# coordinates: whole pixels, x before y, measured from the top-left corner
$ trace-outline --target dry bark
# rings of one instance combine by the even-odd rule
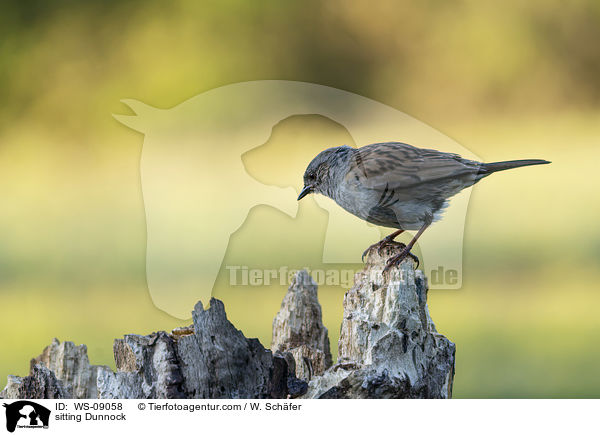
[[[36,364],[40,364],[51,370],[69,389],[73,398],[95,398],[98,396],[97,391],[97,378],[99,370],[108,370],[108,367],[102,366],[91,365],[87,353],[87,348],[84,344],[77,346],[70,342],[65,342],[61,343],[55,338],[50,345],[45,348],[39,356],[31,360],[30,364],[32,369]]]
[[[427,283],[422,271],[413,269],[413,262],[409,258],[383,275],[383,269],[388,259],[399,252],[403,245],[394,243],[381,251],[373,250],[368,253],[366,267],[355,276],[355,284],[344,296],[344,313],[338,346],[339,350],[338,363],[318,378],[311,380],[306,397],[319,398],[451,398],[455,357],[455,345],[436,331],[427,306]]]
[[[264,348],[257,339],[248,339],[228,321],[222,301],[212,299],[206,311],[199,301],[192,313],[193,325],[168,332],[162,331],[145,336],[130,334],[114,342],[113,348],[117,372],[105,366],[89,365],[86,346],[55,340],[32,362],[30,375],[22,378],[9,376],[7,387],[0,393],[1,398],[273,398],[295,397],[316,398],[450,398],[452,391],[455,346],[435,329],[427,308],[427,283],[421,271],[413,269],[412,260],[408,259],[384,275],[382,270],[388,258],[399,251],[399,245],[393,245],[379,252],[369,252],[365,269],[355,276],[355,285],[344,296],[344,314],[339,342],[339,361],[332,366],[327,329],[323,326],[321,307],[317,299],[317,287],[305,271],[299,271],[291,285],[273,322],[272,352]]]
[[[103,371],[98,376],[99,398],[282,398],[287,396],[287,364],[285,359],[273,356],[270,350],[264,348],[257,339],[248,339],[228,321],[221,301],[213,299],[206,311],[199,301],[193,312],[193,325],[188,328],[180,328],[169,334],[161,331],[148,336],[128,335],[123,339],[115,341],[114,350],[117,372]]]
[[[283,354],[291,365],[290,357],[286,353],[291,354],[295,368],[295,376],[300,379],[308,381],[314,376],[319,376],[332,365],[332,360],[328,332],[322,322],[322,312],[317,296],[317,285],[305,270],[301,270],[295,276],[282,302],[281,307],[273,322],[273,331],[271,348],[274,352]]]
[[[66,399],[73,398],[71,391],[63,382],[56,377],[53,371],[40,364],[36,364],[31,367],[30,375],[25,377],[9,376],[7,385],[4,390],[0,393],[0,398],[7,399]]]

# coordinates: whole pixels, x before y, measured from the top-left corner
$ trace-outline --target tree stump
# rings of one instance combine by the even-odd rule
[[[392,244],[379,252],[369,251],[365,268],[355,276],[355,284],[344,296],[344,313],[338,345],[340,358],[332,365],[328,333],[322,322],[322,312],[317,297],[317,286],[305,270],[297,273],[273,322],[272,352],[255,339],[248,339],[228,321],[222,301],[212,299],[207,311],[199,301],[192,312],[193,325],[168,332],[161,331],[145,336],[130,334],[114,342],[113,349],[117,371],[89,364],[86,346],[55,340],[32,362],[29,377],[9,376],[7,386],[0,394],[5,399],[64,398],[325,398],[451,398],[456,346],[437,331],[427,311],[427,281],[420,270],[414,270],[412,259],[407,259],[384,275],[382,271],[388,259],[400,251],[401,244]]]
[[[344,313],[338,345],[339,353],[338,363],[310,383],[307,397],[316,398],[451,398],[455,359],[455,345],[436,331],[427,306],[427,285],[425,277],[421,270],[413,270],[413,260],[407,259],[384,275],[383,269],[388,259],[399,252],[403,245],[394,243],[378,252],[372,249],[367,255],[366,268],[355,275],[355,284],[344,296]]]
[[[295,276],[282,302],[281,307],[273,322],[273,330],[271,347],[273,351],[284,356],[290,365],[295,367],[294,373],[297,378],[308,381],[314,376],[321,376],[332,364],[328,332],[322,322],[322,312],[317,296],[317,285],[305,270],[301,270]]]

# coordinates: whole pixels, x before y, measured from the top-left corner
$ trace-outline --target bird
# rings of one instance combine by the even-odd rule
[[[366,249],[362,258],[373,248],[380,250],[385,246],[394,243],[394,239],[406,230],[417,231],[412,239],[399,253],[388,260],[384,269],[384,273],[410,255],[418,264],[418,259],[410,251],[424,231],[433,223],[441,219],[450,198],[462,190],[473,185],[482,179],[496,172],[526,166],[552,163],[546,160],[538,159],[515,160],[486,163],[466,159],[457,154],[417,147],[401,142],[382,142],[355,148],[346,145],[329,148],[322,151],[308,164],[303,177],[304,185],[298,197],[298,201],[310,194],[321,194],[330,198],[348,212],[370,223],[397,230]]]

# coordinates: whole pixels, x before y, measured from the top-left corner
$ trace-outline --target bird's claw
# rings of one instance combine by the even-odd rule
[[[382,252],[382,250],[385,246],[398,242],[394,242],[393,240],[386,237],[378,242],[369,246],[363,253],[361,257],[363,263],[366,256],[372,249],[377,248],[377,252],[380,256]]]
[[[365,258],[370,251],[375,248],[377,248],[379,254],[383,243],[384,244],[385,243],[384,240],[382,240],[378,242],[369,246],[363,253],[361,257],[361,261],[364,262]]]
[[[411,253],[409,248],[405,247],[399,254],[390,258],[387,262],[383,272],[385,274],[393,267],[399,265],[406,257],[410,257],[412,259],[416,262],[416,268],[418,268],[420,264],[418,257]]]

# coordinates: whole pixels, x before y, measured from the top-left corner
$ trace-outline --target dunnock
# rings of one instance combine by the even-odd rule
[[[409,255],[419,262],[409,251],[429,225],[440,218],[449,198],[494,172],[525,166],[551,163],[545,160],[521,160],[485,163],[465,159],[458,155],[429,149],[423,149],[399,142],[388,142],[368,145],[357,149],[346,146],[333,147],[320,152],[309,164],[304,175],[304,187],[299,195],[298,200],[311,193],[320,193],[330,198],[347,211],[368,222],[397,230],[366,250],[362,257],[372,248],[380,248],[390,243],[405,230],[418,230],[416,234],[400,253],[389,260],[384,271],[397,264]]]

